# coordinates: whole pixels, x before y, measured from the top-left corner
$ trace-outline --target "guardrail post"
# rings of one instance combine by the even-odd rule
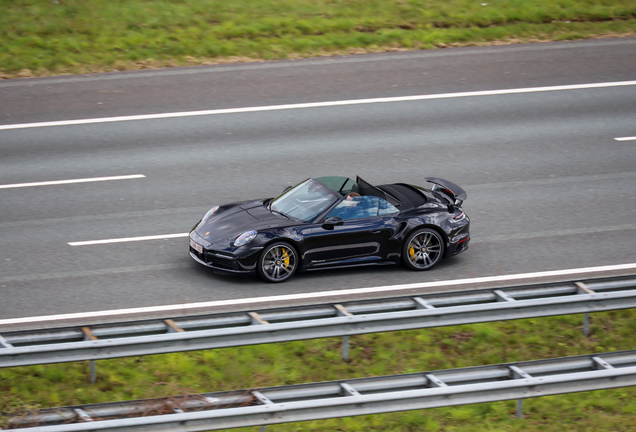
[[[90,360],[89,364],[90,366],[90,382],[91,384],[95,384],[96,382],[96,361],[94,360]]]
[[[90,368],[89,375],[90,383],[95,385],[96,381],[96,360],[89,360],[89,370]],[[81,329],[84,334],[84,340],[98,340],[98,338],[94,335],[89,327],[82,327]]]
[[[614,369],[614,367],[610,364],[601,358],[597,356],[593,356],[592,359],[594,365],[597,370],[610,369]]]
[[[413,297],[413,302],[414,300],[417,309],[435,309],[435,308],[432,304],[425,300],[420,297]]]
[[[506,293],[500,290],[494,290],[493,292],[498,302],[515,302],[516,300],[512,297]]]
[[[185,330],[184,330],[177,325],[172,319],[167,319],[163,321],[166,325],[168,333],[176,333],[185,332]]]
[[[578,294],[596,294],[594,290],[589,289],[584,283],[580,282],[575,282],[575,284],[578,288]],[[590,313],[585,313],[584,315],[583,332],[586,337],[589,336],[590,330]]]
[[[431,388],[442,387],[448,387],[448,385],[433,374],[425,374],[425,378],[427,379],[427,386]]]
[[[270,399],[259,391],[251,391],[252,395],[264,405],[273,405],[273,403],[271,399]],[[259,432],[265,432],[266,430],[266,425],[261,425],[259,428]]]
[[[262,317],[256,312],[248,312],[249,317],[250,315],[251,324],[254,325],[267,325],[270,323]]]
[[[8,342],[1,334],[0,336],[0,348],[13,348],[13,345]]]
[[[342,347],[342,357],[345,362],[349,362],[349,336],[343,336]]]
[[[345,362],[349,362],[349,336],[343,336],[342,341],[342,357]],[[337,312],[337,316],[354,316],[349,312],[348,312],[346,308],[340,304],[333,305],[335,306]]]
[[[533,377],[523,370],[516,366],[512,365],[513,366],[509,366],[510,374],[511,379],[530,379]],[[523,418],[523,407],[524,399],[518,399],[517,401],[516,418]]]

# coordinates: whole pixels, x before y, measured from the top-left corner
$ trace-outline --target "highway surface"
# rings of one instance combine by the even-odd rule
[[[0,319],[289,294],[588,267],[636,262],[636,38],[467,48],[261,63],[238,64],[66,77],[0,81]],[[423,185],[425,175],[446,178],[464,187],[469,194],[464,208],[472,219],[470,249],[427,272],[411,272],[401,267],[372,267],[303,273],[283,284],[266,284],[254,278],[219,276],[188,258],[186,237],[74,246],[68,243],[186,233],[209,208],[217,204],[276,195],[283,188],[312,176],[357,174],[372,183],[406,182]],[[117,180],[24,186],[28,183],[138,175]],[[104,117],[145,115],[142,119],[103,122]],[[488,93],[489,90],[534,89],[521,92]],[[357,99],[396,98],[361,104]],[[205,110],[204,116],[177,114]],[[32,125],[41,122],[66,122],[61,125]],[[406,96],[438,96],[408,101]],[[321,107],[315,103],[346,101]],[[587,85],[613,82],[601,88]]]

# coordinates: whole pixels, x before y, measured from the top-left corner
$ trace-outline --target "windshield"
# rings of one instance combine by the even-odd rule
[[[341,194],[345,195],[352,191],[352,188],[354,184],[353,180],[349,178],[340,176],[329,176],[327,177],[319,177],[314,179],[323,184],[332,190]]]
[[[328,207],[337,200],[336,196],[321,184],[313,179],[308,179],[274,199],[270,206],[270,210],[281,214],[285,216],[305,222],[309,222],[313,220]]]

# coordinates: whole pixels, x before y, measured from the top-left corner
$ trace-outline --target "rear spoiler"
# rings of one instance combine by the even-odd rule
[[[426,181],[434,184],[439,187],[432,190],[442,191],[451,197],[455,201],[454,204],[457,205],[461,205],[467,198],[467,194],[461,187],[450,181],[444,179],[433,177],[425,177]]]

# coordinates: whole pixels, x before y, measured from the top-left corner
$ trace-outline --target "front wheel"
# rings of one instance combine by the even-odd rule
[[[438,263],[443,255],[444,249],[444,243],[441,235],[433,229],[423,228],[412,233],[403,244],[402,255],[403,261],[407,268],[414,270],[428,270]]]
[[[259,258],[257,268],[259,274],[261,278],[268,282],[277,283],[285,281],[293,275],[297,269],[298,265],[298,258],[295,249],[287,243],[279,242],[267,246],[262,252]]]

